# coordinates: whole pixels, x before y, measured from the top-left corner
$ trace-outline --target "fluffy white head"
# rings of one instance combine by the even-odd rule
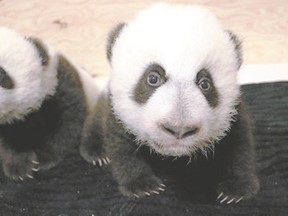
[[[124,124],[127,129],[136,135],[140,142],[147,145],[160,154],[173,156],[190,155],[200,150],[205,153],[208,148],[213,148],[213,142],[223,137],[229,128],[233,117],[236,113],[235,106],[240,93],[237,81],[237,73],[239,66],[239,56],[237,56],[236,49],[229,33],[223,28],[214,15],[204,8],[196,6],[189,6],[162,4],[158,4],[138,14],[136,19],[125,25],[115,40],[111,53],[111,64],[112,70],[110,86],[113,107],[115,114]],[[161,67],[165,74],[165,82],[148,94],[148,99],[145,91],[148,77],[143,76],[153,64]],[[200,71],[208,71],[210,78],[208,85],[213,88],[213,94],[206,97],[199,86],[201,81],[197,81]],[[181,132],[184,136],[175,136]],[[141,102],[141,97],[147,98]],[[152,67],[152,71],[159,70]]]
[[[14,120],[21,119],[27,114],[32,111],[39,108],[47,95],[54,95],[57,83],[57,59],[55,54],[52,50],[45,47],[40,52],[37,47],[31,40],[20,35],[12,30],[5,28],[0,28],[0,66],[1,70],[0,87],[0,123],[12,123]],[[45,50],[50,62],[44,66],[41,57],[41,52]],[[10,88],[5,88],[5,81],[7,84],[7,78],[10,83]]]

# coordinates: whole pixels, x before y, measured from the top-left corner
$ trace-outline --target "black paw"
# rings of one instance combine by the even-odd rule
[[[28,178],[33,179],[33,172],[36,172],[40,170],[39,167],[39,162],[34,152],[30,153],[19,153],[11,155],[12,156],[8,158],[4,161],[3,166],[4,172],[6,176],[11,178],[15,180],[19,180],[23,181],[23,180]]]
[[[160,179],[155,176],[144,176],[146,177],[141,176],[136,179],[133,180],[124,185],[120,185],[119,188],[120,191],[123,195],[128,196],[133,196],[137,198],[139,198],[145,196],[149,196],[153,194],[158,194],[161,192],[165,191],[165,186]]]
[[[259,182],[257,177],[255,176],[251,176],[250,178],[242,179],[227,180],[222,182],[218,185],[217,193],[217,197],[216,201],[220,204],[228,204],[239,203],[240,201],[248,199],[256,195],[259,190]]]
[[[80,155],[88,162],[94,165],[98,165],[97,164],[100,166],[104,165],[108,165],[111,161],[110,160],[105,154],[103,149],[99,148],[98,149],[96,145],[92,145],[95,143],[85,143],[80,146]]]

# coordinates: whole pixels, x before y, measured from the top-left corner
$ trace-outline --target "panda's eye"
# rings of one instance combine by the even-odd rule
[[[199,86],[201,90],[208,91],[209,90],[211,86],[209,80],[206,78],[204,78],[200,80],[198,84],[198,86]]]
[[[147,77],[147,84],[153,87],[157,87],[161,85],[163,82],[163,81],[159,73],[153,71],[149,73]]]

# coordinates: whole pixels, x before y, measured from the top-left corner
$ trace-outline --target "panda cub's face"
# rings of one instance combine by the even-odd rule
[[[39,108],[46,96],[54,94],[57,83],[57,75],[56,66],[57,62],[52,51],[47,49],[43,43],[40,40],[32,38],[25,38],[12,30],[5,28],[0,28],[0,107],[0,124],[11,123],[16,120],[21,119],[27,114],[32,111]]]
[[[139,14],[135,20],[125,25],[121,25],[111,34],[110,43],[107,54],[112,68],[110,87],[113,109],[116,116],[122,121],[126,128],[135,135],[141,144],[145,144],[162,155],[173,156],[191,155],[196,152],[201,151],[206,154],[208,149],[213,147],[213,142],[223,137],[230,127],[232,119],[236,112],[235,108],[240,93],[237,83],[237,72],[241,63],[240,45],[234,35],[225,31],[214,16],[208,11],[200,7],[159,4]]]

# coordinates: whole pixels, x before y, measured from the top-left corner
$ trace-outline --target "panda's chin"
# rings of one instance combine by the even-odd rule
[[[155,152],[164,156],[174,156],[178,157],[183,156],[190,156],[192,152],[191,153],[191,149],[187,146],[183,145],[179,143],[169,144],[164,145],[155,143],[151,146]]]

